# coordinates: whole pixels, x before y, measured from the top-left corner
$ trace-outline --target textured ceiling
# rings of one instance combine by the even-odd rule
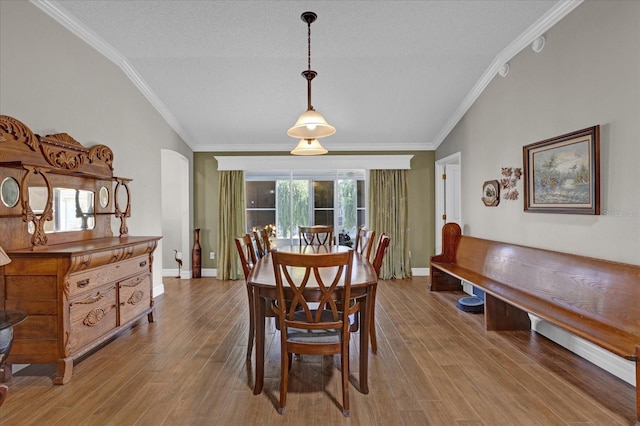
[[[306,107],[306,82],[300,74],[307,66],[307,26],[299,17],[306,9],[318,13],[318,20],[312,24],[311,66],[319,75],[313,82],[312,104],[337,130],[336,134],[320,141],[330,150],[423,150],[437,147],[502,64],[579,3],[535,0],[491,1],[96,1],[41,1],[36,4],[121,66],[194,151],[289,151],[298,142],[285,134]]]

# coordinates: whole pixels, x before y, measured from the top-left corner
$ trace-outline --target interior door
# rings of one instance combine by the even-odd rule
[[[443,159],[436,161],[436,215],[435,250],[436,254],[441,253],[441,232],[442,228],[445,223],[453,222],[458,223],[462,228],[461,207],[461,157],[459,152]]]
[[[446,178],[444,179],[445,197],[445,209],[444,214],[446,219],[443,221],[442,226],[445,223],[454,222],[461,226],[460,191],[461,186],[460,175],[461,171],[460,168],[460,164],[448,164],[445,168],[445,174]]]

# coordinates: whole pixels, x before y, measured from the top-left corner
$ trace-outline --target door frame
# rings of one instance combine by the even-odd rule
[[[445,213],[446,199],[445,183],[441,176],[446,173],[446,165],[460,165],[460,173],[462,173],[462,163],[461,152],[457,152],[435,162],[435,249],[436,254],[441,253],[442,246],[441,230],[445,222],[442,218]],[[458,197],[458,205],[461,205],[461,179],[459,179],[454,194],[449,194],[449,196]],[[463,214],[460,211],[460,223]]]

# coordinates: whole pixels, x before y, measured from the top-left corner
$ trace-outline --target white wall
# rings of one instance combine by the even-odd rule
[[[510,71],[506,78],[496,76],[484,92],[437,150],[436,160],[460,150],[464,159],[462,171],[464,234],[635,264],[640,264],[640,98],[640,2],[616,1],[587,1],[579,6],[546,34],[546,46],[540,54],[527,48],[510,61]],[[519,185],[520,199],[516,201],[502,200],[497,207],[485,207],[481,200],[481,189],[484,181],[500,178],[501,167],[523,167],[522,146],[592,126],[601,125],[601,216],[536,213],[524,213],[522,180]]]
[[[114,175],[132,178],[132,215],[128,222],[130,235],[162,235],[160,175],[161,148],[178,151],[188,159],[191,168],[193,154],[186,144],[168,125],[119,68],[30,3],[25,1],[0,1],[0,113],[17,118],[39,134],[66,132],[86,146],[106,144],[114,151]],[[154,258],[154,295],[162,290],[162,240]],[[117,233],[117,221],[113,220],[114,228]]]

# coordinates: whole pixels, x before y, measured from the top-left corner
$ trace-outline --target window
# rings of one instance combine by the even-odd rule
[[[263,228],[267,225],[274,224],[277,230],[276,238],[287,240],[291,243],[298,238],[298,226],[321,225],[333,225],[335,236],[345,231],[354,239],[356,229],[366,224],[365,191],[365,170],[315,170],[306,172],[298,171],[245,172],[246,200],[246,222],[248,230]]]
[[[267,225],[276,223],[276,214],[275,210],[276,202],[276,181],[256,181],[254,182],[246,182],[245,196],[246,202],[246,222],[249,226],[249,231],[254,226],[260,226],[256,224],[262,224],[261,228]]]

